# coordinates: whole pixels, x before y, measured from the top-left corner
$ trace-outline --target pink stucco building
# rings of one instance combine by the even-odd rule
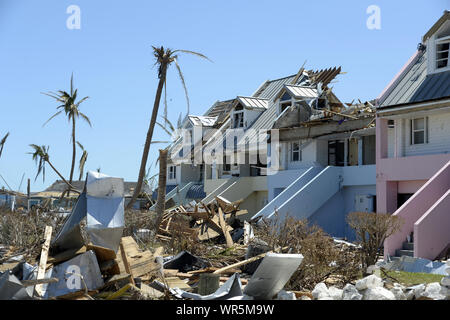
[[[450,72],[449,54],[450,34],[450,12],[445,11],[443,15],[423,37],[417,51],[382,93],[378,100],[376,124],[376,169],[377,213],[389,213],[402,217],[404,221],[401,231],[392,236],[385,241],[385,254],[390,256],[409,255],[430,259],[434,259],[444,250],[449,247],[450,241]]]

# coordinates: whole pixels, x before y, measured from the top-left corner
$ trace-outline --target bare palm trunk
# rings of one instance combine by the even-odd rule
[[[151,119],[148,130],[144,147],[139,173],[137,184],[134,191],[131,201],[127,205],[126,210],[131,209],[139,194],[140,194],[143,181],[145,174],[147,161],[151,142],[153,133],[157,118],[158,111],[162,93],[162,90],[166,79],[167,63],[163,62],[161,65],[161,77],[160,77],[156,93],[153,109]]]
[[[61,174],[52,164],[49,160],[46,160],[47,162],[50,166],[64,182],[68,185],[69,189],[79,194],[81,193],[75,189]]]
[[[75,136],[75,117],[72,117],[72,147],[73,147],[71,168],[69,180],[69,183],[72,184],[73,179],[73,175],[75,164],[76,153]],[[68,190],[68,196],[70,196],[70,190]]]
[[[159,229],[165,208],[166,183],[167,171],[167,163],[168,149],[159,149],[159,161],[160,165],[158,185],[158,190],[156,208],[156,217],[157,215],[155,226],[155,234],[157,234]]]

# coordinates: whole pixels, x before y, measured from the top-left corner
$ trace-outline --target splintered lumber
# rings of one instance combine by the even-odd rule
[[[239,267],[247,264],[262,258],[269,252],[265,252],[266,253],[263,253],[254,257],[235,263],[219,269],[213,272],[213,273],[217,274],[218,273],[223,273],[228,270],[230,269]],[[268,251],[270,252],[272,251]]]
[[[121,241],[122,245],[120,248],[121,254],[121,258],[122,262],[125,262],[124,255],[127,260],[131,271],[129,273],[125,268],[124,272],[132,274],[133,277],[139,277],[148,273],[154,272],[159,270],[159,266],[155,263],[153,254],[149,250],[141,251],[139,247],[132,237],[123,237]]]
[[[164,247],[160,246],[161,247],[156,248],[153,254],[154,257],[161,256],[162,256],[162,255],[164,252]]]
[[[226,244],[227,248],[229,248],[233,246],[233,244],[234,244],[230,234],[227,228],[227,224],[225,222],[223,215],[222,209],[220,207],[218,208],[219,214],[219,222],[221,226],[223,234],[224,234],[226,240]]]
[[[212,273],[221,268],[213,267],[208,267],[203,269],[190,271],[188,273],[194,275],[204,273]],[[232,268],[233,269],[226,270],[223,272],[222,273],[234,274],[235,273],[241,273],[241,270]]]
[[[89,244],[86,246],[87,250],[93,250],[95,253],[98,261],[100,262],[105,261],[112,260],[116,259],[116,254],[114,250],[100,246],[95,245],[91,244]]]
[[[54,265],[69,260],[78,255],[86,252],[87,250],[86,246],[84,246],[78,249],[72,249],[64,251],[53,256],[49,256],[47,260],[47,267],[50,265]]]
[[[32,286],[42,284],[51,283],[55,283],[59,281],[59,279],[57,278],[46,278],[48,279],[30,280],[21,280],[21,282],[24,286],[29,287],[27,286]]]
[[[118,298],[122,296],[134,285],[130,283],[127,284],[118,290],[107,297],[106,296],[106,300],[110,300]]]
[[[221,282],[225,282],[231,278],[229,277],[222,277],[222,276],[219,278]],[[240,278],[241,284],[246,285],[248,282],[248,280],[243,278]]]
[[[171,288],[179,288],[179,289],[188,291],[192,290],[192,287],[190,286],[185,282],[179,278],[177,277],[166,277],[166,280],[165,278],[167,285]]]
[[[130,265],[127,258],[127,255],[124,248],[123,241],[121,240],[120,244],[120,248],[122,260],[126,271],[131,276],[130,279],[130,283],[134,285],[135,283],[133,273],[132,273]]]
[[[165,278],[166,277],[173,277],[186,278],[190,278],[196,276],[196,275],[188,273],[183,273],[178,271],[180,270],[176,269],[163,269]]]
[[[45,229],[44,233],[45,241],[42,247],[40,259],[37,276],[36,280],[40,280],[44,278],[47,264],[48,253],[49,249],[52,232],[52,227],[50,226],[46,226]],[[41,296],[43,295],[43,286],[44,285],[40,284],[35,287],[36,292]]]

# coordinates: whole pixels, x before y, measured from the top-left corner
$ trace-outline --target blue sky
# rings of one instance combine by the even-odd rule
[[[29,154],[31,143],[50,145],[50,159],[65,176],[69,175],[71,156],[70,127],[63,116],[57,117],[42,128],[42,124],[56,111],[56,102],[40,93],[58,89],[68,90],[71,72],[80,96],[90,96],[80,109],[91,118],[93,128],[80,121],[77,127],[77,138],[89,152],[87,170],[94,170],[100,167],[102,172],[131,181],[136,180],[157,83],[157,71],[154,67],[151,45],[198,51],[208,56],[213,63],[191,56],[181,56],[179,60],[184,73],[190,97],[192,114],[202,114],[217,100],[233,98],[237,95],[251,95],[263,81],[296,73],[306,59],[306,69],[318,69],[340,65],[347,74],[339,75],[333,90],[342,101],[349,102],[353,99],[369,100],[377,97],[392,78],[414,52],[423,35],[450,5],[450,0],[414,1],[357,0],[353,1],[234,1],[141,1],[43,0],[39,1],[0,0],[0,137],[10,132],[0,163],[0,173],[12,188],[17,190],[23,173],[25,177],[21,190],[26,192],[26,178],[31,178],[31,191],[41,191],[58,177],[47,167],[45,183],[40,176],[35,182],[36,166]],[[184,93],[175,70],[170,69],[167,86],[170,119],[175,123],[180,112],[186,113]],[[71,30],[66,27],[67,7],[74,4],[81,8],[81,30]],[[368,5],[378,5],[381,10],[381,30],[369,30],[366,26]],[[154,140],[163,140],[168,138],[162,130],[156,129]],[[149,163],[153,163],[159,146],[152,145]],[[0,187],[5,184],[0,178]]]

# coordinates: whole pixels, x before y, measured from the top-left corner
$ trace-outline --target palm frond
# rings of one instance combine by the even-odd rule
[[[175,130],[175,128],[171,122],[167,117],[161,116],[165,122],[169,125],[169,128],[171,132],[171,135]]]
[[[85,150],[82,144],[78,141],[76,141],[77,145],[79,146],[82,151],[84,151]]]
[[[87,160],[88,155],[87,151],[83,149],[83,151],[82,155],[80,159],[79,166],[80,175],[79,176],[79,180],[82,180],[83,175],[84,171],[84,167]]]
[[[159,122],[157,122],[155,123],[159,126],[170,136],[173,134]]]
[[[198,52],[187,50],[179,49],[174,51],[173,52],[173,53],[180,52],[186,53],[189,54],[194,55],[207,60],[211,62],[214,62],[206,56]]]
[[[63,111],[61,110],[59,111],[49,118],[42,126],[43,127],[50,121],[57,116]]]
[[[91,128],[92,126],[92,125],[89,118],[83,113],[82,112],[78,112],[79,115],[88,123]]]
[[[176,58],[174,58],[175,65],[178,72],[178,74],[182,83],[184,91],[185,91],[185,95],[187,103],[187,113],[189,116],[190,108],[190,103],[187,89],[184,78],[183,74],[179,65]]]
[[[1,156],[3,151],[4,145],[9,135],[9,131],[0,141],[0,158]]]

